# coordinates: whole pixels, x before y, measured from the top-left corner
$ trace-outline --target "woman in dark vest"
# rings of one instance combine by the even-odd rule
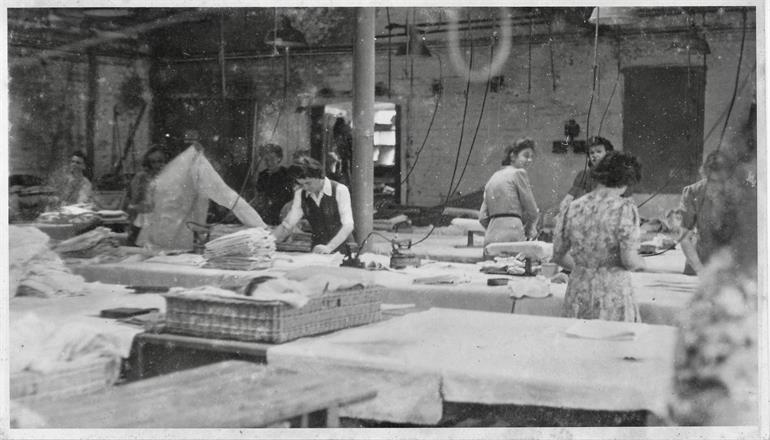
[[[312,230],[312,248],[314,253],[326,254],[345,251],[344,246],[349,239],[354,229],[354,225],[349,190],[345,185],[331,180],[324,176],[324,171],[322,165],[314,159],[307,157],[301,157],[290,166],[289,173],[297,182],[301,188],[295,192],[291,208],[285,219],[274,232],[277,241],[281,242],[287,238],[296,224],[304,217],[309,223]]]

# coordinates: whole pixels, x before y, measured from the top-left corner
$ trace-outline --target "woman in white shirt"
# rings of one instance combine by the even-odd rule
[[[327,254],[335,252],[344,252],[344,246],[350,241],[354,226],[349,189],[344,185],[325,177],[322,165],[314,159],[307,157],[303,157],[296,160],[289,168],[289,174],[295,179],[301,188],[295,191],[294,197],[290,211],[282,223],[274,232],[277,242],[285,240],[289,235],[295,225],[304,217],[309,223],[312,230],[311,244],[314,253]]]

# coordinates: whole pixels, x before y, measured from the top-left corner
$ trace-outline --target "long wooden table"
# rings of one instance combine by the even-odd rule
[[[286,421],[296,427],[339,427],[339,410],[341,406],[372,399],[377,393],[372,387],[339,375],[329,374],[310,374],[239,361],[227,361],[190,370],[186,370],[110,388],[106,391],[37,404],[31,408],[43,417],[47,428],[236,428],[265,427]]]
[[[481,274],[476,265],[470,264],[441,262],[400,271],[369,271],[347,267],[293,264],[284,264],[265,271],[242,271],[210,269],[174,264],[135,262],[75,266],[73,270],[89,281],[100,281],[104,283],[194,287],[209,284],[223,287],[244,285],[254,277],[272,274],[300,280],[315,274],[327,274],[384,286],[382,303],[410,303],[420,307],[436,307],[508,313],[512,310],[511,288],[518,293],[530,290],[537,294],[516,302],[516,313],[560,317],[565,285],[549,285],[531,278],[509,276],[509,287],[487,286],[486,279],[501,276]],[[633,273],[632,278],[643,322],[676,326],[678,313],[686,307],[696,288],[697,278],[674,273]],[[460,275],[469,279],[466,283],[433,285],[413,283],[414,279],[437,274]],[[666,259],[681,262],[677,254],[670,254]]]
[[[599,340],[570,337],[564,332],[580,320],[571,319],[443,309],[431,309],[378,323],[312,338],[306,338],[268,348],[267,364],[277,367],[290,367],[304,372],[324,368],[350,370],[352,375],[370,373],[370,381],[386,375],[399,376],[402,383],[410,377],[421,378],[414,383],[425,383],[431,378],[441,386],[433,394],[439,402],[457,402],[493,405],[529,405],[602,411],[632,411],[645,410],[658,415],[665,413],[673,378],[676,331],[674,327],[601,321],[597,323],[613,330],[632,330],[638,334],[634,341]],[[398,400],[386,400],[383,395],[368,405],[364,413],[354,406],[348,408],[348,416],[373,419],[387,420]],[[432,420],[427,414],[422,423],[430,424],[437,421],[434,412]],[[415,388],[415,393],[430,394]]]

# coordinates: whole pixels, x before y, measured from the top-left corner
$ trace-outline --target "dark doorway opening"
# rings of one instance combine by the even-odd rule
[[[673,194],[680,192],[683,186],[691,184],[699,179],[698,171],[703,155],[704,108],[705,92],[705,70],[703,67],[633,67],[624,69],[625,90],[623,105],[623,142],[624,150],[636,156],[642,165],[643,180],[633,191],[639,193],[652,193],[657,191]]]

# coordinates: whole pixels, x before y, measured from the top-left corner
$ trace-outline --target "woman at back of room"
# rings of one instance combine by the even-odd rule
[[[527,239],[534,239],[537,235],[536,227],[538,216],[538,209],[531,188],[526,169],[530,166],[533,160],[535,144],[531,138],[520,138],[506,148],[504,157],[502,162],[503,168],[494,173],[485,186],[483,201],[480,210],[479,220],[486,229],[484,247],[492,243],[525,241]]]

